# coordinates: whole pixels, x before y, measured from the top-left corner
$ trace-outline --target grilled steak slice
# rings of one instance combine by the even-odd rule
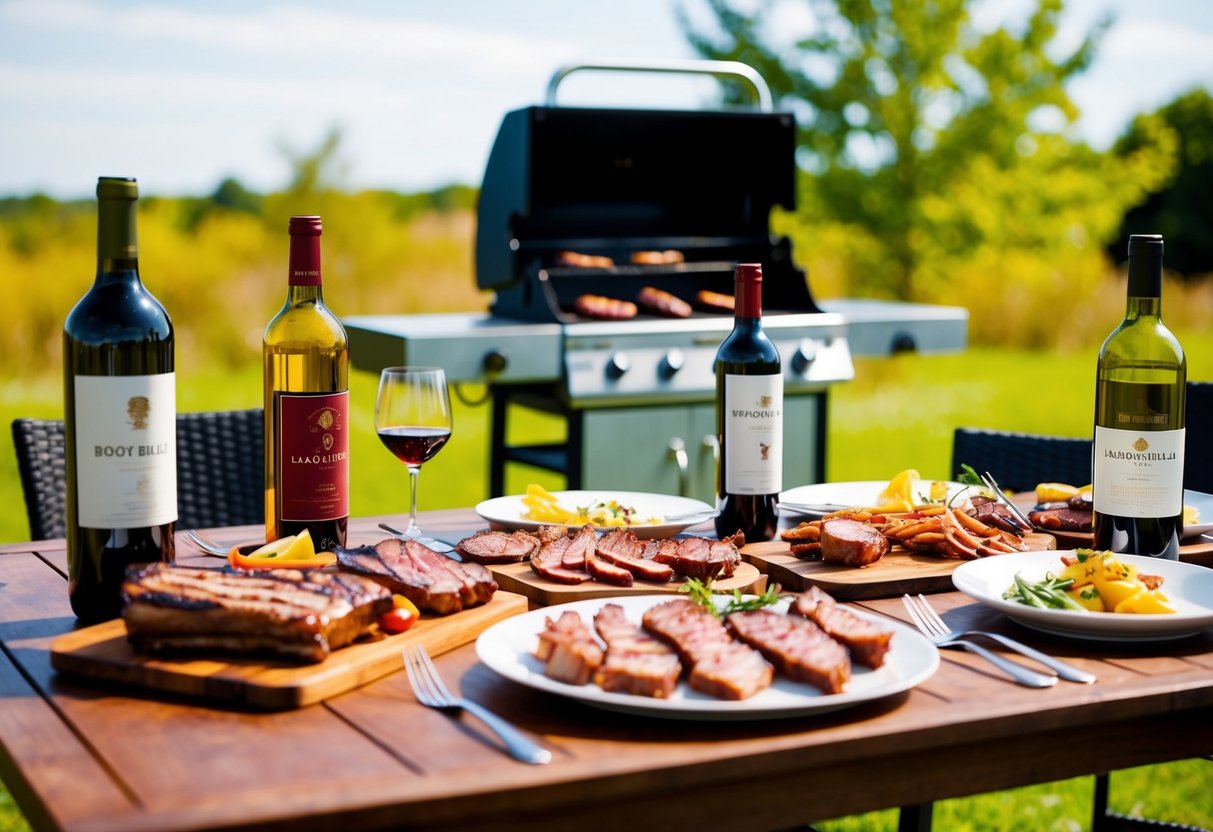
[[[811,620],[827,634],[847,648],[853,660],[867,667],[875,669],[882,666],[892,638],[892,632],[871,621],[856,616],[849,608],[837,604],[834,598],[814,585],[796,597],[789,611]]]
[[[662,541],[649,553],[654,561],[670,566],[679,577],[694,578],[701,580],[732,577],[741,559],[737,546],[733,539],[717,540],[699,537],[687,537]]]
[[[858,567],[863,567],[880,559],[890,551],[891,543],[881,532],[870,524],[846,518],[828,518],[822,521],[820,538],[821,546],[821,558],[823,562]]]
[[[633,573],[622,567],[594,555],[590,555],[585,558],[585,567],[588,574],[595,580],[623,587],[629,587],[633,585],[634,581]]]
[[[342,569],[372,578],[396,593],[402,594],[422,609],[444,615],[489,602],[498,586],[491,573],[479,563],[460,563],[435,552],[417,541],[388,538],[373,546],[364,546],[351,549],[336,548],[338,563]]]
[[[596,537],[592,525],[587,525],[571,536],[561,527],[541,527],[536,536],[541,542],[539,548],[530,555],[531,569],[540,576],[558,583],[574,585],[587,581],[590,576],[585,570],[585,558],[587,551],[592,553]]]
[[[596,555],[600,558],[630,571],[637,579],[665,584],[674,578],[673,567],[645,558],[646,543],[640,540],[631,532],[625,529],[615,529],[602,537],[596,544]]]
[[[1016,521],[1008,508],[999,501],[980,496],[971,497],[972,510],[967,512],[976,519],[988,525],[1021,537],[1026,530]]]
[[[581,685],[587,684],[603,661],[603,651],[578,613],[566,609],[556,621],[545,618],[545,630],[539,634],[535,656],[545,662],[545,675],[553,679],[570,684]]]
[[[671,645],[678,653],[683,664],[690,667],[689,685],[694,689],[722,699],[738,700],[747,698],[770,686],[773,676],[773,669],[759,652],[732,639],[721,622],[699,605],[689,600],[679,599],[666,602],[650,608],[644,613],[642,623],[645,630]]]
[[[728,627],[739,639],[757,649],[785,675],[794,680],[806,682],[827,693],[840,693],[851,676],[850,659],[845,648],[810,621],[761,609],[731,613],[727,618]]]
[[[460,541],[455,550],[466,560],[484,564],[516,563],[524,560],[539,547],[539,541],[533,536],[521,531],[509,532],[493,530],[482,530]]]
[[[668,698],[674,691],[682,669],[676,653],[670,647],[646,633],[627,619],[622,608],[616,604],[605,604],[594,616],[594,626],[599,636],[607,646],[605,660],[595,675],[595,680],[604,690],[658,698]]]
[[[214,652],[273,655],[304,662],[322,662],[332,651],[352,641],[392,608],[391,593],[373,581],[350,575],[296,570],[271,570],[248,573],[225,569],[202,569],[158,563],[129,569],[122,588],[125,604],[122,613],[132,646],[140,652],[161,653]]]

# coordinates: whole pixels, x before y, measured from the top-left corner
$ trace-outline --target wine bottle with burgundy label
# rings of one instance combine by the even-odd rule
[[[176,415],[173,324],[161,303],[146,290],[140,278],[136,226],[137,183],[134,179],[103,177],[98,182],[98,266],[94,284],[67,316],[63,332],[68,590],[72,609],[80,620],[91,623],[116,617],[122,608],[121,587],[127,566],[158,561],[172,562],[175,557],[173,530],[177,515],[176,460]]]
[[[344,328],[323,300],[320,239],[323,227],[318,216],[293,216],[289,222],[290,243],[288,289],[285,304],[266,327],[263,343],[265,446],[266,540],[270,541],[307,530],[318,552],[345,545],[349,513],[349,472],[348,343]]]
[[[1126,319],[1107,337],[1098,355],[1093,470],[1094,546],[1116,552],[1177,559],[1183,521],[1183,478],[1185,430],[1186,358],[1176,337],[1162,324],[1160,306],[1162,278],[1163,240],[1160,235],[1136,235],[1130,236]]]
[[[717,505],[719,513],[715,521],[717,535],[723,538],[741,531],[748,542],[772,539],[778,526],[778,499],[782,486],[782,441],[783,379],[779,353],[762,328],[762,269],[760,264],[739,264],[735,271],[735,320],[733,329],[720,346],[715,360],[717,429],[720,451],[717,478]]]

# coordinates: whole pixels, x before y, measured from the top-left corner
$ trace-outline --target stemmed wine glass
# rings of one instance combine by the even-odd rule
[[[376,400],[375,423],[379,438],[392,453],[406,464],[409,473],[411,498],[409,523],[405,535],[421,541],[422,535],[416,521],[418,481],[421,464],[433,457],[449,440],[452,429],[452,416],[445,374],[440,367],[389,367],[382,371]]]

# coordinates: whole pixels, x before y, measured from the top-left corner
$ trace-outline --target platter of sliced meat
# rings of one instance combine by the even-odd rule
[[[765,608],[738,610],[718,618],[690,598],[662,594],[590,599],[534,610],[497,623],[481,634],[475,643],[479,658],[496,673],[517,683],[604,709],[652,717],[697,720],[751,720],[805,716],[839,709],[901,693],[931,677],[940,662],[935,646],[916,631],[896,621],[841,605],[824,593],[813,592]]]

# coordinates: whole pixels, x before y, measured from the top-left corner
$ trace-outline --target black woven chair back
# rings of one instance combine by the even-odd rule
[[[980,473],[988,471],[1005,491],[1032,491],[1039,482],[1062,482],[1080,486],[1090,484],[1092,477],[1092,440],[961,427],[954,431],[952,466],[953,473],[958,477],[963,463]]]
[[[1213,382],[1188,382],[1187,389],[1184,484],[1185,488],[1205,493],[1213,493]]]
[[[177,475],[179,527],[204,528],[218,526],[264,523],[263,461],[264,433],[262,409],[177,414]],[[11,425],[32,540],[65,537],[66,494],[64,424],[59,420],[17,419]]]

